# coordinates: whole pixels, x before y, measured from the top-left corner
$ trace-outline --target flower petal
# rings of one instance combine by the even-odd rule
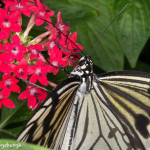
[[[9,52],[11,52],[12,46],[12,44],[10,43],[5,43],[4,45],[4,49]]]
[[[12,22],[17,22],[18,19],[20,15],[19,11],[15,11],[15,12],[10,13],[9,18]]]
[[[14,93],[15,92],[19,93],[21,90],[20,88],[17,84],[13,84],[11,87],[11,89]]]
[[[47,77],[43,74],[42,73],[42,77],[38,76],[38,81],[42,84],[46,86],[48,83]]]
[[[12,78],[11,77],[11,75],[9,74],[3,74],[2,79],[5,80]]]
[[[23,100],[28,98],[28,90],[23,91],[19,96],[18,99]]]
[[[14,24],[11,29],[13,32],[20,32],[22,29],[20,25],[16,24]]]
[[[24,8],[23,10],[22,8],[22,12],[25,16],[30,17],[31,13],[31,12],[28,8]]]
[[[15,108],[15,104],[10,100],[11,99],[5,98],[2,102],[4,106],[5,106],[9,108]]]
[[[27,67],[27,74],[33,74],[35,69],[35,66],[31,65]]]
[[[3,47],[1,43],[0,44],[0,51],[4,50],[3,49]]]
[[[37,79],[37,76],[33,74],[30,78],[29,81],[35,83],[36,83]]]
[[[11,89],[9,89],[5,86],[4,86],[1,91],[3,94],[4,95],[7,97],[11,94]]]
[[[12,43],[16,45],[20,45],[21,43],[21,41],[18,35],[16,34],[15,34],[12,39]]]
[[[20,60],[19,65],[20,66],[26,66],[27,65],[27,61],[26,58],[24,58]]]
[[[32,96],[28,98],[28,108],[30,109],[34,108],[34,107],[36,104],[36,97]]]
[[[6,11],[4,9],[0,8],[0,20],[1,20],[7,16]]]
[[[4,81],[0,81],[0,87],[1,89],[4,85]]]
[[[1,72],[5,73],[9,73],[13,71],[13,70],[10,66],[5,64],[1,64],[0,69]]]
[[[0,34],[0,40],[7,40],[9,36],[10,32],[10,30],[1,29]]]
[[[36,26],[39,26],[44,23],[44,20],[40,19],[38,19],[42,16],[38,16],[36,17],[40,17],[38,18],[36,18]]]

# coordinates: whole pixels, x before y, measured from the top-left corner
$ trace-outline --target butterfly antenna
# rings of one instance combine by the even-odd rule
[[[53,65],[46,59],[45,59],[47,63],[54,67],[55,68],[60,69],[60,70],[65,72],[66,73],[68,74],[66,75],[70,75],[69,69],[68,71],[66,68],[61,68]]]
[[[37,17],[35,18],[37,18],[45,21],[51,24],[60,32],[62,33],[60,34],[62,34],[75,46],[80,50],[82,50],[77,46],[79,45],[77,45],[67,36],[54,24],[51,22],[47,21],[44,19]],[[81,51],[82,54],[85,55],[84,52]]]
[[[128,2],[117,14],[111,21],[107,27],[105,29],[99,38],[94,47],[93,50],[94,51],[100,41],[104,34],[108,29],[111,25],[116,19],[123,11],[128,5]]]
[[[39,86],[36,84],[35,84],[32,82],[19,78],[15,75],[14,77],[18,80],[20,80],[28,84],[30,84],[34,86],[44,90],[48,92],[52,92],[51,91],[46,89],[46,88]]]

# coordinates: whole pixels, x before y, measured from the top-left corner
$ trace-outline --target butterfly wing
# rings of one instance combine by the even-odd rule
[[[94,150],[103,149],[116,149],[139,149],[141,150],[150,148],[150,74],[138,72],[124,71],[115,72],[103,74],[99,76],[95,76],[95,78],[91,92],[85,95],[84,100],[80,102],[79,108],[79,112],[74,135],[73,145],[73,149],[96,149]]]
[[[72,145],[72,150],[81,149],[96,149],[94,150],[103,149],[116,149],[114,150],[121,149],[146,149],[150,148],[150,79],[150,74],[143,73],[139,72],[122,71],[120,72],[115,72],[103,74],[99,76],[94,75],[94,79],[92,88],[90,93],[84,95],[79,101],[77,114],[77,118],[75,121],[75,128],[73,133],[71,137]],[[33,143],[37,143],[46,147],[50,147],[56,149],[62,149],[62,142],[63,144],[63,148],[65,147],[64,141],[64,137],[66,137],[66,129],[71,118],[70,117],[73,110],[73,104],[75,100],[76,91],[78,91],[79,81],[78,81],[71,78],[64,81],[53,91],[49,97],[33,116],[27,124],[18,138],[19,141],[24,141]],[[68,149],[70,148],[66,145]]]
[[[68,78],[55,88],[44,102],[39,108],[37,111],[28,122],[19,135],[17,139],[19,141],[33,143],[46,147],[50,147],[56,149],[57,149],[61,146],[68,122],[70,118],[70,115],[72,111],[72,107],[74,96],[78,87],[79,83],[80,83],[78,79],[74,78]]]

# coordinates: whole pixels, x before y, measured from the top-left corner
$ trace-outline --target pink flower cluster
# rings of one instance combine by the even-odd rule
[[[82,50],[82,46],[76,43],[77,33],[69,34],[66,32],[69,30],[69,26],[63,23],[61,17],[60,11],[57,15],[57,23],[54,27],[50,18],[55,13],[40,1],[42,0],[3,0],[5,5],[5,9],[0,8],[0,71],[2,75],[2,81],[0,81],[0,109],[3,105],[9,108],[15,108],[13,101],[8,98],[12,92],[21,93],[21,88],[17,84],[19,80],[17,79],[29,80],[29,82],[36,83],[38,80],[42,85],[47,86],[52,81],[48,81],[47,77],[47,73],[52,73],[56,75],[60,69],[60,68],[72,65],[76,67],[76,62],[79,58],[78,53]],[[28,99],[28,108],[33,109],[37,107],[47,96],[46,91],[34,85],[35,84],[28,83],[25,91],[20,94],[18,98],[21,100]],[[31,40],[29,40],[29,34],[34,25],[39,26],[44,23],[44,21],[48,24],[45,28],[45,32]],[[22,31],[22,15],[25,15],[27,17],[31,17],[25,31]],[[44,57],[41,52],[47,52],[49,56],[47,60]]]

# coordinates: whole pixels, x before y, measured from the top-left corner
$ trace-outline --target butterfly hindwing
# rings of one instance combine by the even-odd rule
[[[125,132],[122,127],[116,116],[110,111],[107,106],[100,101],[100,97],[102,97],[96,94],[94,89],[92,89],[90,94],[86,95],[82,104],[81,105],[80,109],[76,128],[74,141],[73,144],[73,149],[97,149],[95,150],[102,149],[108,150],[111,149],[123,149],[131,147],[130,143],[127,139],[127,142],[124,137],[126,136]],[[129,147],[126,145],[129,144]],[[93,87],[96,88],[98,87]]]
[[[124,127],[126,131],[126,134],[131,137],[129,137],[132,144],[134,148],[138,148],[143,149],[139,146],[142,145],[146,148],[150,148],[150,92],[149,94],[150,86],[150,74],[146,73],[130,71],[116,71],[118,72],[106,73],[104,76],[102,75],[97,79],[97,83],[99,87],[100,91],[103,96],[104,101],[103,101],[109,108],[117,117]]]
[[[150,131],[149,127],[150,125],[150,115],[149,117],[150,109],[150,93],[148,92],[150,88],[150,74],[138,72],[128,71],[119,71],[103,74],[95,77],[90,93],[86,94],[84,98],[80,103],[79,108],[78,118],[76,124],[76,129],[74,135],[73,145],[73,149],[106,149],[118,149],[122,150],[127,149],[146,149],[150,148]]]

